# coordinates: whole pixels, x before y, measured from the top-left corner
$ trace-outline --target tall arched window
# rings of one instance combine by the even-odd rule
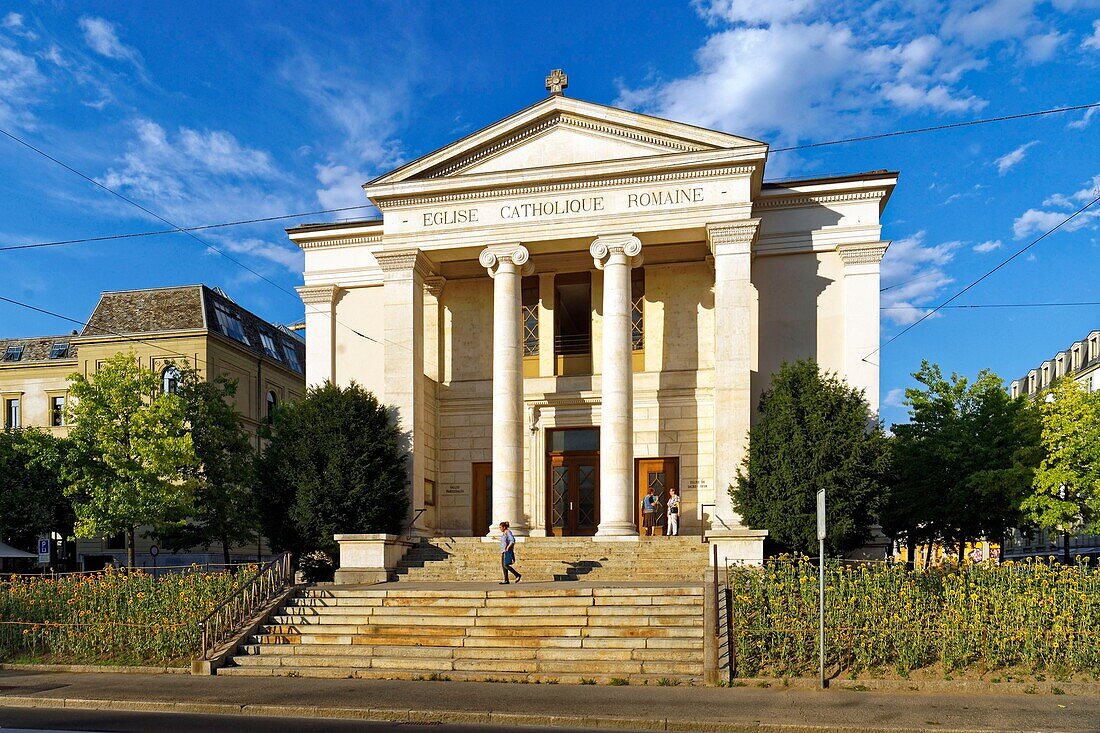
[[[162,390],[164,394],[176,394],[178,390],[181,378],[181,372],[174,364],[170,364],[162,371]]]
[[[266,399],[266,406],[267,410],[266,417],[269,422],[271,421],[273,413],[277,407],[278,403],[277,397],[274,391],[268,391]]]

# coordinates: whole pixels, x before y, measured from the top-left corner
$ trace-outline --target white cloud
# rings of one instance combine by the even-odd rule
[[[1067,129],[1082,130],[1088,127],[1092,118],[1099,108],[1097,106],[1087,109],[1082,118],[1072,121],[1067,124]]]
[[[905,406],[905,392],[904,388],[895,388],[889,390],[882,401],[882,406],[889,407],[901,408]]]
[[[935,245],[924,244],[925,232],[921,231],[909,237],[892,242],[883,261],[881,271],[883,286],[881,298],[884,318],[901,325],[911,324],[928,313],[927,305],[953,280],[943,268],[953,260],[962,243],[957,241],[950,241]]]
[[[1080,189],[1070,194],[1056,193],[1046,198],[1043,202],[1044,209],[1030,208],[1016,218],[1013,224],[1014,235],[1018,239],[1039,234],[1051,229],[1067,219],[1072,212],[1064,209],[1074,209],[1087,204],[1100,195],[1100,173]],[[1060,227],[1059,231],[1074,231],[1100,224],[1100,209],[1094,207],[1085,211],[1068,221]],[[1064,210],[1049,210],[1053,208],[1058,208]]]
[[[121,42],[115,25],[105,19],[91,16],[84,16],[79,19],[79,25],[84,35],[85,42],[92,51],[112,60],[127,61],[141,67],[141,56],[134,48],[127,46]]]
[[[999,174],[1003,176],[1012,168],[1023,161],[1029,148],[1038,144],[1038,141],[1032,141],[1022,145],[996,159],[993,163],[997,168]]]
[[[133,135],[126,152],[117,165],[106,171],[97,181],[134,199],[180,226],[227,220],[280,215],[298,209],[302,204],[286,192],[288,180],[278,169],[268,152],[244,146],[227,131],[181,128],[173,134],[152,120],[138,119],[132,123]],[[276,264],[293,272],[301,272],[301,262],[295,250],[281,244],[239,234],[229,235],[204,231],[199,236],[230,252],[244,254]]]
[[[983,254],[991,252],[1001,248],[1003,243],[999,240],[988,240],[977,244],[973,246],[973,251]]]
[[[695,4],[701,15],[712,22],[718,20],[734,23],[756,24],[788,21],[803,15],[818,4],[817,0],[710,0],[710,2],[696,2]]]
[[[9,12],[0,22],[0,26],[12,33],[25,39],[33,41],[38,38],[37,34],[26,27],[23,15],[16,12]]]
[[[905,111],[913,111],[951,113],[958,113],[981,110],[988,102],[971,94],[954,96],[950,88],[942,84],[931,87],[920,87],[907,83],[884,85],[884,96]]]
[[[944,32],[972,46],[981,46],[997,41],[1024,36],[1036,21],[1033,12],[1036,0],[992,0],[986,3],[971,1],[958,3],[947,15],[943,24]]]
[[[1031,36],[1024,41],[1025,53],[1026,58],[1035,63],[1039,63],[1047,61],[1053,57],[1060,47],[1071,36],[1067,34],[1062,34],[1055,31]]]
[[[1100,20],[1093,21],[1093,31],[1091,35],[1087,37],[1082,41],[1081,48],[1083,49],[1100,51]]]
[[[0,44],[0,123],[6,126],[26,128],[34,125],[34,118],[31,108],[38,98],[47,81],[46,77],[41,73],[34,58],[6,45]]]

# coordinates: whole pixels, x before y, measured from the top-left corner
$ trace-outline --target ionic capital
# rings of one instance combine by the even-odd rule
[[[509,261],[516,266],[518,272],[522,275],[530,274],[533,270],[533,266],[529,261],[530,255],[526,247],[519,243],[509,243],[497,245],[489,245],[479,254],[479,263],[486,268],[490,277],[495,277],[497,272],[504,261]]]
[[[600,235],[590,246],[590,253],[594,260],[596,268],[602,270],[607,262],[612,256],[621,255],[625,256],[628,266],[633,267],[641,266],[641,258],[642,243],[637,237],[631,234]]]
[[[751,253],[752,246],[756,239],[759,229],[760,219],[746,219],[734,221],[706,224],[707,241],[712,255],[733,254],[744,254]]]
[[[419,248],[409,248],[411,249],[387,250],[381,250],[374,252],[375,258],[386,279],[411,278],[414,274],[424,279],[431,275],[431,262]]]
[[[331,307],[337,299],[340,289],[336,285],[327,284],[321,285],[300,286],[296,288],[299,295],[304,304],[309,305],[318,305]]]
[[[845,244],[837,246],[837,252],[845,266],[856,265],[878,265],[885,254],[890,243],[885,241],[878,242],[853,244]]]

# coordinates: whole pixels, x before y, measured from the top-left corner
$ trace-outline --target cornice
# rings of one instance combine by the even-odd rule
[[[303,250],[319,249],[333,247],[367,244],[374,244],[381,243],[384,236],[380,233],[370,235],[346,238],[338,238],[311,240],[300,241],[296,243]]]
[[[780,208],[791,208],[818,204],[841,203],[865,200],[876,200],[885,197],[889,192],[885,189],[872,189],[861,191],[837,193],[806,194],[790,196],[762,197],[754,201],[754,209],[764,210]]]
[[[841,245],[837,246],[837,252],[845,266],[871,264],[880,264],[890,242],[874,242],[857,244]]]
[[[620,185],[642,184],[736,175],[751,174],[757,169],[755,165],[742,165],[700,170],[689,170],[594,179],[501,188],[487,190],[459,192],[447,194],[405,197],[386,200],[381,198],[375,202],[378,208],[383,211],[411,206],[496,199],[507,197],[547,193],[567,192]]]
[[[682,152],[688,152],[711,149],[704,145],[687,143],[623,128],[563,113],[557,113],[494,143],[428,173],[425,178],[431,179],[444,177],[470,167],[505,150],[523,140],[542,133],[560,125],[570,126]]]

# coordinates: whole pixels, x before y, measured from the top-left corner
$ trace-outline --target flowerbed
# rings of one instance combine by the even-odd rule
[[[1033,673],[1100,676],[1100,573],[1094,568],[1033,562],[1021,564],[950,566],[911,571],[894,564],[828,565],[826,571],[826,665],[831,669],[854,673],[896,673],[902,676],[923,668],[984,673],[1000,670],[1023,670]],[[737,676],[793,676],[815,674],[818,666],[818,567],[807,559],[784,557],[767,561],[763,568],[735,567],[730,569],[733,650]]]
[[[200,572],[197,568],[190,572],[167,574],[157,578],[143,571],[128,572],[111,570],[96,574],[64,576],[56,578],[12,576],[0,582],[0,660],[40,661],[81,664],[164,665],[181,664],[197,652],[199,645],[198,621],[251,576],[256,568],[243,568],[235,572]]]

